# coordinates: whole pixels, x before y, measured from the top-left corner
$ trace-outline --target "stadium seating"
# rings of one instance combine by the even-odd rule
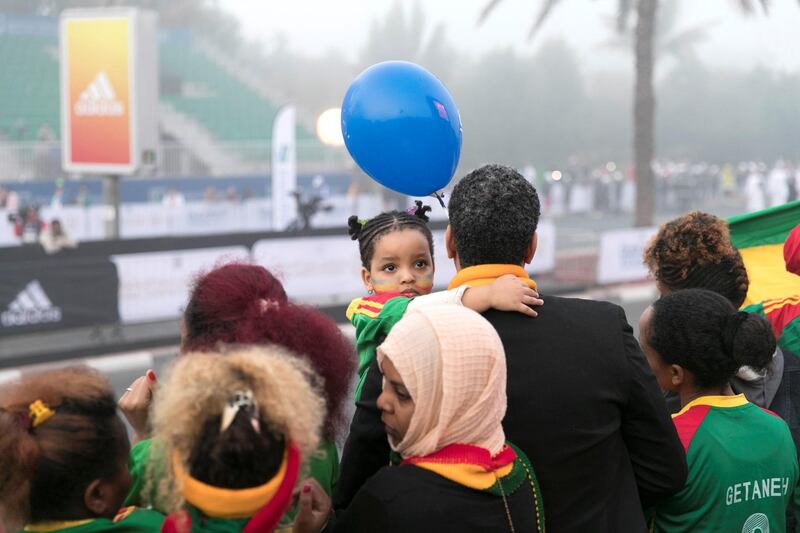
[[[271,125],[278,108],[260,96],[249,87],[221,68],[192,45],[191,33],[186,30],[165,30],[160,41],[161,101],[172,105],[177,111],[190,116],[214,137],[223,142],[239,143],[254,140],[262,141],[271,138]],[[0,88],[0,129],[4,131],[10,140],[35,141],[39,127],[46,123],[58,137],[60,129],[58,48],[55,19],[51,19],[52,34],[38,30],[31,35],[20,32],[0,32]],[[316,139],[313,134],[299,126],[297,139],[301,142]],[[169,38],[172,33],[180,36],[177,40]]]
[[[58,43],[57,36],[0,34],[0,92],[3,96],[0,100],[0,127],[11,140],[31,141],[36,139],[39,128],[46,123],[57,136],[60,128],[59,101],[59,75],[57,57]]]

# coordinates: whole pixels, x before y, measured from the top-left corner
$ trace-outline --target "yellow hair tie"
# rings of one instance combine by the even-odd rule
[[[37,400],[29,405],[29,411],[32,427],[37,427],[56,414],[47,404],[40,400]]]

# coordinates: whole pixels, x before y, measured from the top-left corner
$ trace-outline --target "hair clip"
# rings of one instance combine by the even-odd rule
[[[251,424],[256,432],[260,434],[260,426],[257,414],[256,404],[252,390],[241,390],[235,392],[227,401],[221,418],[220,433],[226,431],[230,426],[240,410],[244,410],[249,413],[251,420]]]
[[[259,300],[260,313],[263,314],[267,312],[272,309],[277,309],[280,307],[280,303],[277,300],[260,298]]]
[[[406,211],[407,214],[421,218],[423,221],[428,222],[429,218],[426,214],[432,210],[430,206],[423,205],[422,201],[415,201],[415,206],[410,207]]]
[[[54,416],[55,412],[46,404],[42,400],[37,400],[29,405],[29,416],[31,425],[34,429],[39,426],[47,420]]]

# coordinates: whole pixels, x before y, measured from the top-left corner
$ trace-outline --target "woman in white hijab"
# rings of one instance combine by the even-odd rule
[[[490,323],[474,311],[455,305],[438,305],[409,311],[395,326],[377,352],[384,378],[383,390],[378,403],[391,447],[399,455],[397,465],[383,468],[361,488],[348,509],[329,525],[329,530],[353,532],[470,532],[505,531],[528,533],[545,531],[543,505],[532,467],[522,453],[506,442],[501,423],[506,411],[506,361],[501,341]]]

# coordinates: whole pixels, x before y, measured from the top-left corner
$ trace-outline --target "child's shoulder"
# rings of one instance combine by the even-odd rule
[[[409,299],[413,297],[409,295],[397,292],[386,292],[383,293],[357,298],[351,301],[346,312],[346,316],[348,320],[352,320],[353,316],[358,315],[363,315],[372,318],[377,318],[387,303],[394,298],[400,298]]]

